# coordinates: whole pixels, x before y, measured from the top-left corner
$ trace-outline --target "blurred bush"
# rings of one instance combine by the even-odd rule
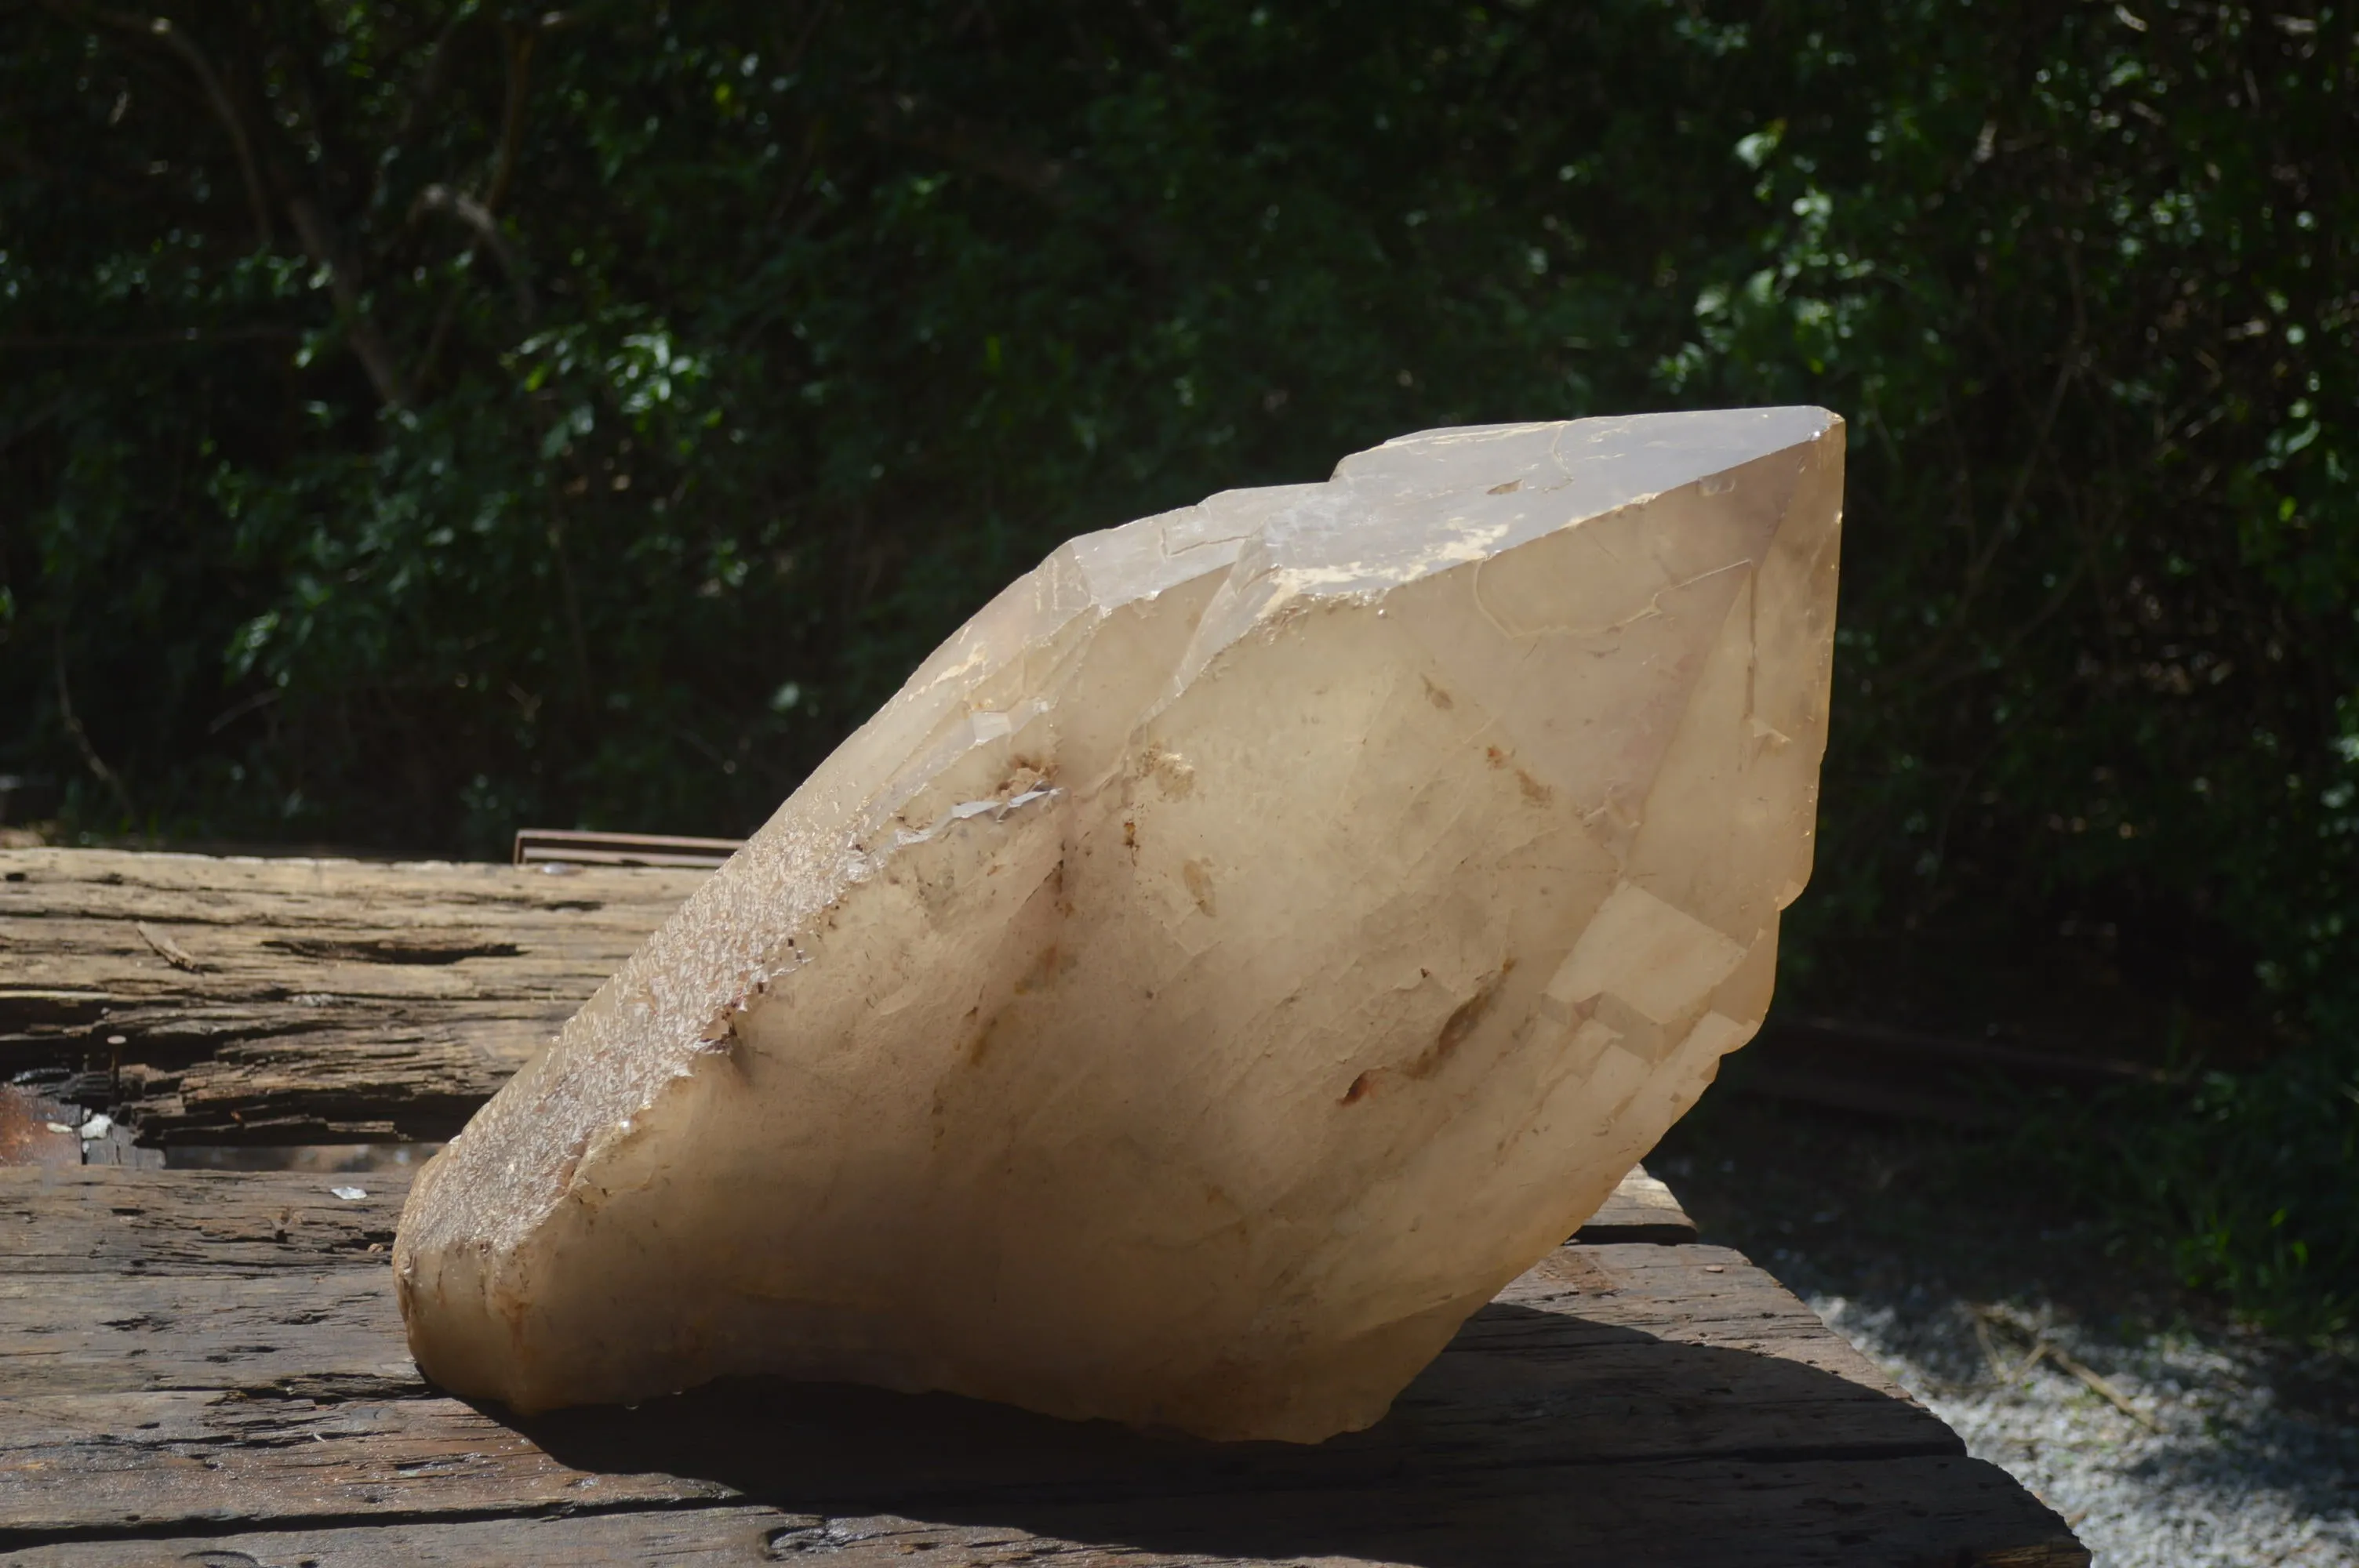
[[[2349,1181],[2349,1029],[2359,1010],[2358,265],[2359,59],[2347,6],[1933,0],[1064,5],[320,5],[221,0],[151,14],[51,0],[0,16],[0,773],[67,780],[63,816],[81,831],[349,842],[493,854],[520,823],[745,832],[957,621],[1061,537],[1241,484],[1318,478],[1341,454],[1419,426],[1742,402],[1820,401],[1853,421],[1845,600],[1819,881],[1796,912],[1788,987],[1835,1000],[1868,985],[1891,945],[1965,937],[1975,953],[2097,930],[2158,1016],[2257,1021],[2199,1117],[2256,1148],[2298,1141],[2308,1183]],[[2348,1202],[2266,1192],[2267,1244],[2349,1281]],[[2188,1237],[2205,1225],[2186,1142],[2140,1179]],[[2190,1273],[2243,1291],[2236,1241]]]

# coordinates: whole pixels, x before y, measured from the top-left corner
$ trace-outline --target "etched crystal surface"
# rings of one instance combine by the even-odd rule
[[[1770,995],[1778,915],[1809,874],[1834,608],[1843,430],[1824,410],[1777,408],[1427,431],[1346,459],[1327,483],[1233,492],[1065,545],[948,641],[617,973],[416,1182],[395,1248],[400,1301],[419,1364],[446,1388],[524,1409],[641,1399],[738,1371],[943,1390],[1217,1437],[1313,1440],[1371,1423],[1471,1313],[1585,1217],[1757,1027]]]

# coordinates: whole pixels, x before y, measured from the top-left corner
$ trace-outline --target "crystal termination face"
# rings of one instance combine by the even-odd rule
[[[1759,1026],[1770,994],[1778,917],[1808,877],[1829,691],[1843,449],[1842,421],[1821,409],[1775,408],[1426,431],[1345,459],[1328,483],[1245,491],[1067,543],[955,633],[606,984],[416,1181],[395,1246],[399,1299],[419,1365],[445,1388],[526,1411],[657,1396],[734,1372],[959,1393],[1215,1438],[1317,1439],[1372,1423],[1473,1311],[1571,1233]]]

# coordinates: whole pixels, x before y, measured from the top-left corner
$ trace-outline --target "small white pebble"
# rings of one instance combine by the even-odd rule
[[[72,1126],[53,1121],[45,1122],[47,1130],[55,1134],[71,1134],[76,1130]]]
[[[336,1185],[329,1189],[333,1195],[345,1201],[356,1201],[367,1197],[365,1190],[357,1186],[346,1185]]]

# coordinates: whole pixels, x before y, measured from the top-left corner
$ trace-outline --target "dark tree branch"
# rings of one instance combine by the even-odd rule
[[[142,189],[99,173],[79,168],[71,175],[15,143],[0,143],[0,168],[12,169],[27,179],[56,183],[71,179],[80,183],[84,189],[99,192],[115,200],[135,201],[153,200],[153,189]]]
[[[796,19],[799,24],[790,42],[787,38],[786,24],[790,19],[781,14],[775,17],[772,29],[774,41],[778,47],[777,70],[790,75],[799,73],[820,27],[834,8],[834,0],[816,0]]]
[[[1017,146],[989,128],[940,110],[921,119],[917,103],[908,97],[878,92],[867,97],[869,129],[882,140],[929,153],[960,168],[984,176],[1023,191],[1061,215],[1089,218],[1082,210],[1081,192],[1064,163]],[[1172,233],[1155,220],[1136,214],[1102,213],[1099,222],[1147,273],[1159,280],[1169,277],[1176,247]]]
[[[2085,366],[2082,344],[2085,321],[2077,319],[2071,336],[2060,353],[2058,370],[2032,437],[1998,519],[1987,540],[1976,545],[1969,559],[1958,601],[1939,632],[1911,655],[1895,664],[1886,678],[1910,681],[1940,665],[1969,627],[1969,614],[1987,585],[1991,568],[2007,542],[2015,536],[2030,487],[2046,453],[2067,395]],[[2060,606],[2063,596],[2058,596],[2023,629],[2025,635]],[[2065,589],[2078,585],[2084,561],[2066,579]]]
[[[62,16],[148,38],[177,53],[199,80],[210,106],[230,136],[237,155],[259,243],[266,249],[274,243],[270,193],[255,141],[219,73],[196,40],[163,16],[150,17],[60,0],[40,0],[45,6]],[[358,266],[344,253],[326,218],[308,197],[291,195],[287,201],[287,213],[309,257],[324,271],[348,340],[382,402],[397,406],[407,400],[396,356],[364,307]]]
[[[191,37],[163,16],[147,17],[93,6],[72,5],[67,0],[41,0],[47,7],[61,16],[82,22],[93,22],[155,40],[179,56],[199,81],[210,107],[227,133],[236,152],[259,247],[266,250],[275,243],[269,196],[246,125],[206,54]]]
[[[1063,162],[1038,155],[961,117],[938,111],[922,121],[914,99],[879,92],[869,96],[870,126],[882,139],[933,154],[972,172],[980,173],[1027,193],[1060,213],[1071,212],[1075,200]]]
[[[45,334],[0,336],[0,351],[19,350],[143,348],[188,345],[205,346],[234,342],[296,340],[303,336],[301,329],[287,326],[257,324],[213,329],[190,328],[138,334]]]
[[[482,206],[487,213],[496,212],[503,205],[516,172],[526,117],[531,59],[538,36],[531,28],[506,28],[506,78],[502,135],[491,183]]]
[[[97,752],[72,704],[67,676],[63,627],[61,622],[53,633],[55,687],[61,719],[91,773],[111,792],[122,812],[126,825],[136,824],[137,815],[125,784]]]
[[[477,241],[492,252],[509,280],[520,316],[528,323],[537,313],[537,301],[521,260],[501,229],[488,204],[440,183],[424,188],[413,206],[413,216],[430,211],[449,213],[465,224],[474,234]]]
[[[462,6],[453,14],[435,35],[402,106],[384,156],[376,160],[367,206],[369,211],[378,211],[385,198],[387,180],[399,164],[398,153],[413,141],[427,108],[440,92],[446,76],[451,42],[461,27],[479,14]]]
[[[558,569],[562,606],[567,618],[578,707],[582,711],[589,711],[594,688],[587,639],[576,586],[566,545],[563,504],[553,495],[549,499],[549,518],[547,535]]]
[[[520,319],[528,325],[537,313],[537,302],[522,259],[499,227],[496,212],[513,184],[525,128],[531,59],[538,32],[571,24],[571,17],[552,11],[535,27],[506,27],[506,87],[501,135],[486,198],[480,201],[464,192],[439,183],[425,187],[412,207],[412,219],[426,211],[444,211],[457,218],[473,232],[469,254],[480,244],[492,250],[510,283]],[[432,378],[455,320],[461,293],[455,287],[440,309],[410,384],[414,388],[426,386]]]
[[[462,7],[455,12],[433,39],[415,83],[405,101],[393,137],[397,142],[407,142],[415,131],[423,110],[439,95],[445,73],[451,40],[460,27],[476,14]]]
[[[366,312],[359,283],[359,270],[344,257],[328,222],[308,197],[293,197],[287,202],[290,218],[310,258],[327,273],[331,293],[351,344],[382,402],[398,407],[407,402],[407,393],[393,351]]]

